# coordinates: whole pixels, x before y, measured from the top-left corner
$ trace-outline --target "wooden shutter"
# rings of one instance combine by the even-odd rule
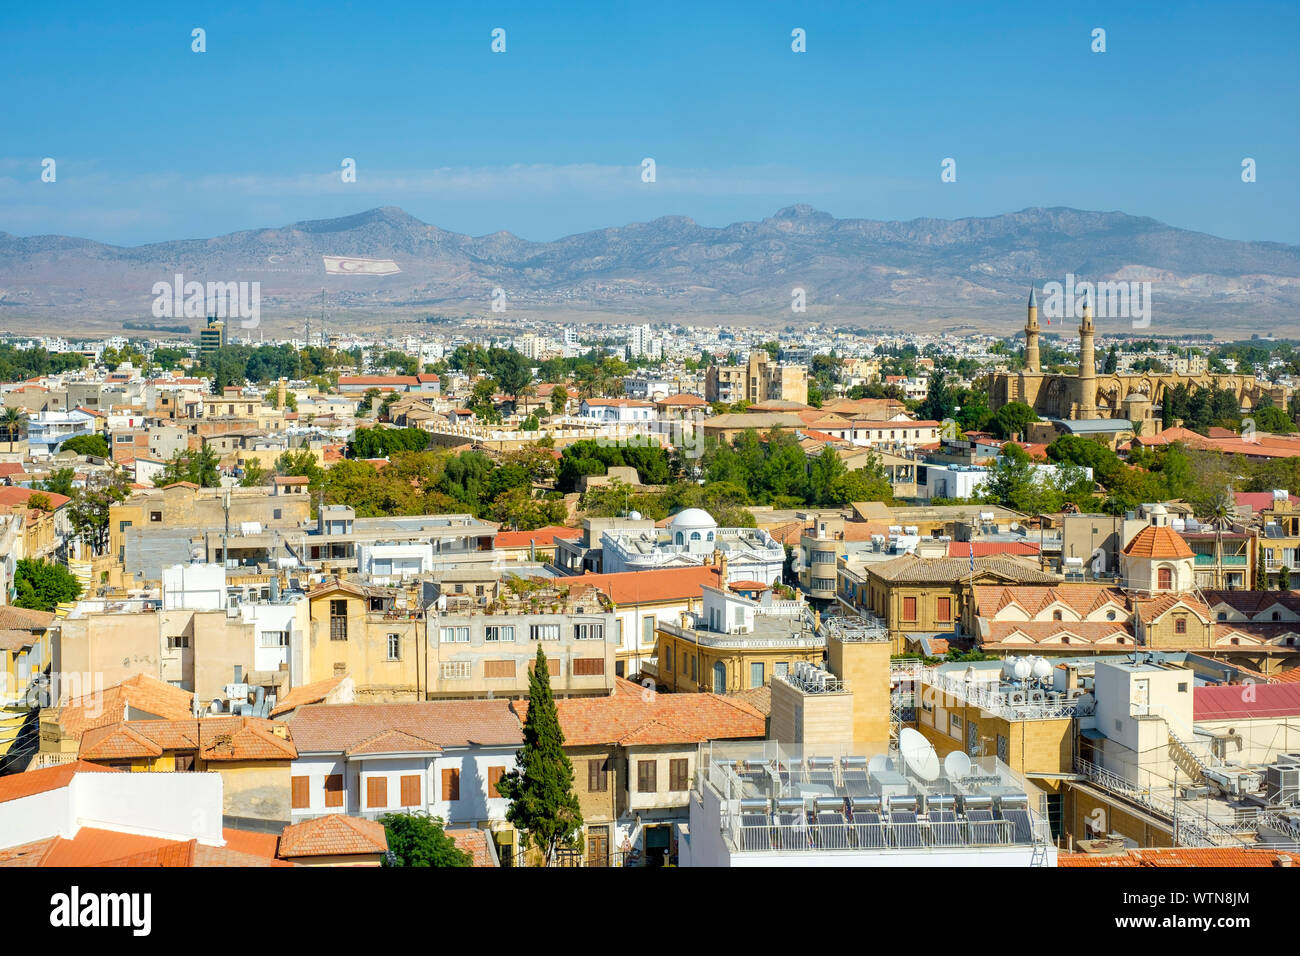
[[[670,790],[674,792],[681,792],[689,789],[688,781],[689,775],[689,759],[670,759]]]
[[[368,777],[367,782],[367,808],[383,808],[387,807],[386,777]]]
[[[484,662],[484,674],[485,678],[514,678],[516,673],[514,660],[488,660]]]
[[[652,793],[656,791],[656,775],[657,761],[651,760],[638,761],[638,792],[645,793]]]
[[[916,621],[916,597],[904,597],[903,602],[903,620],[912,622]]]
[[[400,779],[400,806],[405,807],[419,806],[420,802],[420,775],[403,775]]]
[[[325,780],[325,807],[342,807],[344,803],[343,774],[328,775]]]
[[[487,774],[488,790],[489,797],[498,798],[502,796],[498,789],[498,784],[505,773],[505,767],[490,767]]]
[[[588,792],[607,792],[607,779],[604,758],[588,760]]]
[[[605,662],[604,658],[573,658],[573,672],[575,676],[599,676],[604,674],[605,670]]]
[[[951,607],[951,597],[942,597],[937,599],[937,620],[943,622],[948,622],[952,620]]]
[[[460,799],[459,788],[459,769],[453,768],[444,768],[442,771],[442,789],[441,798],[445,801],[455,801]]]
[[[308,809],[310,805],[309,776],[292,776],[291,781],[291,809]]]

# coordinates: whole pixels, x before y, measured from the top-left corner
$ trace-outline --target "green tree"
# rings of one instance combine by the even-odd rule
[[[1277,589],[1280,591],[1290,591],[1290,570],[1286,565],[1282,565],[1278,571]]]
[[[70,498],[74,497],[76,490],[74,486],[75,472],[72,468],[61,468],[51,473],[45,481],[39,483],[42,490],[63,495]]]
[[[20,438],[26,429],[28,420],[26,412],[18,407],[6,406],[0,414],[0,433],[4,434],[6,440],[9,444],[9,451],[13,451],[13,443]]]
[[[85,487],[77,489],[72,501],[68,507],[69,521],[73,531],[97,556],[106,553],[109,541],[109,515],[111,506],[125,500],[130,494],[129,484],[121,473],[116,471],[110,474],[93,473],[88,477]]]
[[[992,418],[992,428],[1001,438],[1010,439],[1023,433],[1028,423],[1040,421],[1039,417],[1030,406],[1022,402],[1011,402],[999,408]]]
[[[75,600],[81,594],[81,586],[75,577],[65,566],[38,560],[24,558],[17,562],[14,577],[14,585],[16,593],[15,606],[23,608],[52,612],[59,603]]]
[[[539,643],[533,670],[529,677],[529,700],[523,729],[524,747],[516,754],[517,768],[506,773],[498,783],[498,791],[510,802],[505,818],[524,834],[525,845],[531,844],[541,852],[547,865],[553,862],[557,848],[580,846],[583,818],[580,805],[573,789],[573,767],[563,748],[564,738],[552,692],[546,657]]]
[[[562,386],[557,385],[551,393],[550,404],[552,415],[563,415],[566,409],[566,405],[569,397],[568,391]]]
[[[380,817],[379,822],[385,827],[390,856],[385,858],[384,866],[403,867],[471,867],[473,862],[471,855],[457,847],[453,839],[445,833],[443,819],[416,813],[388,813]]]
[[[257,459],[249,459],[244,465],[240,485],[244,487],[259,487],[268,483],[269,471]]]
[[[1264,591],[1268,589],[1267,574],[1262,546],[1257,543],[1255,557],[1256,569],[1254,589],[1258,591]]]
[[[220,487],[219,457],[209,445],[197,450],[177,451],[171,460],[166,464],[162,473],[154,479],[155,487],[163,487],[178,482],[190,482],[201,487]]]
[[[96,434],[80,435],[68,439],[61,444],[60,451],[70,451],[76,454],[92,456],[107,459],[110,455],[108,443],[104,436]]]

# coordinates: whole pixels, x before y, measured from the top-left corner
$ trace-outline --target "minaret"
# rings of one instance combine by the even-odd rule
[[[1080,361],[1077,398],[1078,405],[1077,418],[1083,420],[1095,419],[1097,415],[1096,406],[1096,377],[1094,343],[1095,328],[1093,324],[1089,298],[1085,297],[1081,324],[1079,329],[1080,339]]]
[[[1026,372],[1040,373],[1040,357],[1038,340],[1039,330],[1035,289],[1031,285],[1031,291],[1028,304],[1027,323],[1025,329],[1026,342],[1024,355]]]

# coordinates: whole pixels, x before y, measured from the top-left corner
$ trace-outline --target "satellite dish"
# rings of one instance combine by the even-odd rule
[[[971,760],[965,752],[960,750],[956,750],[949,753],[944,759],[944,771],[949,780],[958,780],[967,776],[971,768]]]
[[[920,779],[927,782],[935,781],[940,775],[940,765],[936,752],[928,740],[919,732],[912,728],[903,728],[899,737],[899,751],[907,767]]]

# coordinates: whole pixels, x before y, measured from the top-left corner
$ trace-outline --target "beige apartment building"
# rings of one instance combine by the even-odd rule
[[[807,405],[807,370],[804,366],[776,362],[767,351],[759,349],[751,353],[745,366],[710,366],[706,372],[705,397],[708,402],[723,402],[729,404],[747,400],[751,404],[768,401],[787,401]]]

